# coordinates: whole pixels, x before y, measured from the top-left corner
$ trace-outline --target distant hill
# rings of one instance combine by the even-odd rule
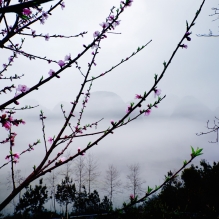
[[[171,118],[186,118],[190,119],[203,121],[207,120],[212,117],[214,113],[205,105],[200,101],[194,97],[192,96],[185,96],[180,100],[174,109],[172,115],[171,113]]]

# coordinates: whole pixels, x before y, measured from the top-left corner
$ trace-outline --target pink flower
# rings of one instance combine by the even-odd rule
[[[56,72],[54,70],[50,69],[51,70],[47,73],[51,76],[54,76],[52,75]]]
[[[71,59],[71,54],[65,56],[65,61],[70,61]]]
[[[8,117],[9,121],[13,121],[13,117],[11,116]]]
[[[64,2],[60,2],[62,3],[60,4],[62,9],[62,11],[65,7],[65,3]]]
[[[189,47],[187,45],[183,44],[179,46],[186,49]]]
[[[149,116],[151,112],[151,109],[147,109],[145,113],[145,116]]]
[[[133,1],[134,0],[129,0],[128,4],[127,5],[127,6],[131,6]]]
[[[110,15],[108,18],[109,21],[113,21],[114,17],[114,15]]]
[[[132,107],[130,106],[128,106],[128,110],[127,108],[126,113],[129,113],[132,109]]]
[[[136,99],[141,99],[143,97],[140,95],[136,94],[136,98],[135,96]]]
[[[100,34],[100,32],[99,31],[95,31],[93,34],[93,36],[94,38],[99,36]]]
[[[111,123],[113,126],[115,124],[113,120],[112,119]]]
[[[130,196],[131,201],[133,198],[134,200],[134,195],[132,193]]]
[[[13,62],[13,58],[15,57],[11,56],[8,58],[9,62]]]
[[[119,25],[120,25],[120,21],[122,20],[118,20],[114,22],[113,25],[114,28]]]
[[[98,45],[94,44],[91,48],[92,49],[98,48]]]
[[[29,15],[32,13],[30,9],[26,8],[23,9],[23,14],[28,16]]]
[[[45,23],[45,18],[42,17],[40,20],[40,23],[43,24]]]
[[[8,121],[7,121],[3,124],[3,128],[4,126],[6,130],[10,130],[11,126],[11,123]]]
[[[8,155],[4,158],[7,160],[10,160],[8,159],[12,156]]]
[[[17,152],[14,154],[13,155],[15,159],[19,159],[20,157],[20,153]]]
[[[61,60],[59,60],[58,63],[59,66],[62,67],[65,65],[65,62]]]
[[[36,32],[35,30],[31,30],[33,38],[34,36],[35,38]]]
[[[19,91],[23,93],[28,91],[30,89],[25,85],[18,85],[17,91]]]
[[[48,17],[48,13],[44,11],[43,10],[42,15],[46,20]]]
[[[45,40],[48,41],[50,37],[48,33],[46,36],[45,34]]]
[[[101,24],[99,25],[104,29],[108,27],[109,25],[109,23],[105,22],[104,22]]]
[[[154,91],[154,95],[155,99],[157,95],[158,97],[161,93],[161,90],[159,89],[155,89]]]
[[[16,164],[20,162],[16,159],[12,161]]]
[[[53,138],[49,137],[48,140],[48,141],[51,145],[53,141]]]

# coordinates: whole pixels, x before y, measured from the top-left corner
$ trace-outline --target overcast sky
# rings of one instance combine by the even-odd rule
[[[167,171],[176,169],[181,167],[183,160],[188,159],[191,151],[190,145],[204,148],[204,155],[193,162],[199,165],[200,159],[206,159],[210,162],[217,161],[218,153],[218,144],[209,144],[207,140],[215,140],[215,135],[198,137],[194,134],[205,130],[207,119],[213,120],[218,115],[219,99],[215,96],[219,93],[218,56],[219,38],[211,38],[197,37],[196,34],[208,33],[210,28],[214,34],[218,34],[218,21],[211,22],[217,17],[209,17],[214,12],[210,9],[217,6],[218,2],[214,0],[208,0],[205,4],[201,13],[192,29],[191,42],[183,42],[188,45],[188,49],[179,50],[158,86],[166,97],[160,104],[157,110],[153,109],[150,117],[139,118],[139,121],[115,131],[115,134],[104,140],[96,147],[91,150],[99,159],[103,171],[111,163],[117,165],[119,170],[124,173],[128,164],[139,162],[142,169],[142,175],[146,178],[147,184],[152,186],[160,184]],[[117,105],[119,113],[126,110],[128,101],[134,100],[135,94],[142,94],[150,89],[153,84],[155,73],[159,75],[163,69],[163,62],[168,60],[185,32],[187,19],[190,24],[202,1],[185,0],[181,1],[170,0],[162,1],[135,0],[132,6],[125,10],[120,18],[121,23],[114,31],[122,34],[108,34],[106,39],[102,40],[100,54],[96,59],[97,66],[92,69],[90,76],[96,76],[104,72],[134,52],[137,48],[152,40],[146,48],[131,59],[105,76],[94,81],[91,92],[95,92],[93,104],[91,94],[91,111],[100,108],[97,91],[101,91],[105,100],[101,107],[112,108],[113,103]],[[71,53],[72,59],[83,50],[83,44],[88,44],[92,41],[94,31],[102,29],[100,25],[108,15],[112,6],[118,7],[120,1],[116,0],[106,1],[97,0],[76,2],[65,0],[65,10],[58,9],[53,12],[44,25],[34,24],[32,28],[39,34],[50,34],[75,35],[85,31],[89,32],[82,38],[58,39],[50,38],[48,42],[43,38],[26,37],[23,49],[26,52],[56,60],[64,59],[65,55]],[[48,119],[47,130],[48,136],[56,135],[63,121],[58,116],[58,105],[64,101],[67,108],[69,102],[74,101],[83,78],[79,71],[74,66],[61,74],[61,79],[55,78],[37,91],[31,93],[19,101],[21,106],[28,103],[40,104],[39,108],[19,114],[26,119],[27,124],[16,132],[20,133],[17,138],[16,151],[21,151],[27,147],[23,147],[42,137],[40,124],[38,119],[39,109],[46,109]],[[30,61],[26,58],[20,56],[8,70],[7,74],[25,74],[25,77],[18,81],[14,81],[14,85],[25,84],[30,87],[38,83],[42,75],[46,78],[50,69],[58,70],[60,66],[42,61]],[[17,168],[22,167],[27,175],[44,151],[37,149],[20,161]],[[83,72],[85,72],[92,56],[90,51],[79,63]],[[6,63],[8,58],[11,54],[2,50],[0,54],[0,63]],[[118,116],[105,111],[107,120],[102,124],[106,129],[109,125],[110,117]],[[2,161],[7,154],[9,149],[5,145],[1,155]],[[13,97],[14,93],[6,95],[2,94],[1,103],[9,97]],[[0,134],[2,140],[8,134],[3,128]],[[22,36],[16,36],[13,43],[19,43]],[[72,146],[73,153],[79,145],[76,144]],[[0,171],[5,174],[9,166]],[[147,105],[155,97],[150,96]],[[0,85],[7,86],[4,80]],[[107,91],[111,99],[106,98]],[[90,142],[87,138],[84,143]],[[28,169],[26,161],[30,164]],[[1,190],[4,186],[2,181]]]

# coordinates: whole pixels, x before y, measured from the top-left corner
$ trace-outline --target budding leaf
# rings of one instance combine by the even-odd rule
[[[191,145],[192,151],[192,156],[194,157],[202,155],[203,153],[200,152],[204,149],[201,149],[197,148],[196,152]]]
[[[166,62],[164,60],[163,66],[164,64],[164,69],[166,66]]]
[[[148,186],[148,190],[147,193],[150,193],[153,189]]]
[[[155,81],[157,81],[157,77],[158,75],[156,73],[154,77]]]
[[[39,83],[43,80],[43,76],[42,76],[39,82]]]

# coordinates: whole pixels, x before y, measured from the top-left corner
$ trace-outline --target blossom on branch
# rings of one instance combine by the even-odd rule
[[[27,15],[27,16],[31,14],[33,12],[28,8],[24,8],[23,11],[23,15]]]
[[[145,113],[145,116],[149,116],[151,112],[151,109],[147,109]]]
[[[66,64],[65,63],[63,60],[59,60],[58,63],[59,66],[62,67]]]
[[[93,34],[93,36],[94,38],[99,36],[100,34],[100,32],[99,31],[95,31]]]
[[[65,3],[63,2],[60,3],[62,10],[65,8]]]
[[[99,25],[104,29],[108,27],[109,25],[109,23],[105,22],[104,22],[101,24]]]
[[[187,45],[183,44],[179,46],[186,49],[189,47]]]
[[[71,54],[65,56],[65,61],[70,61],[71,59]]]
[[[159,89],[155,89],[154,92],[154,97],[159,96],[161,94],[161,90]]]
[[[15,159],[19,159],[20,158],[20,154],[17,152],[14,154],[13,155]]]
[[[48,41],[50,37],[48,33],[46,36],[45,34],[45,40]]]
[[[55,72],[54,70],[50,69],[51,70],[47,73],[51,76],[53,76]]]
[[[136,99],[141,99],[143,97],[140,95],[136,94],[136,98],[135,96]]]
[[[53,138],[49,137],[48,140],[48,141],[51,145],[53,141]]]
[[[23,93],[27,92],[29,89],[26,85],[18,85],[17,91],[19,91]]]

